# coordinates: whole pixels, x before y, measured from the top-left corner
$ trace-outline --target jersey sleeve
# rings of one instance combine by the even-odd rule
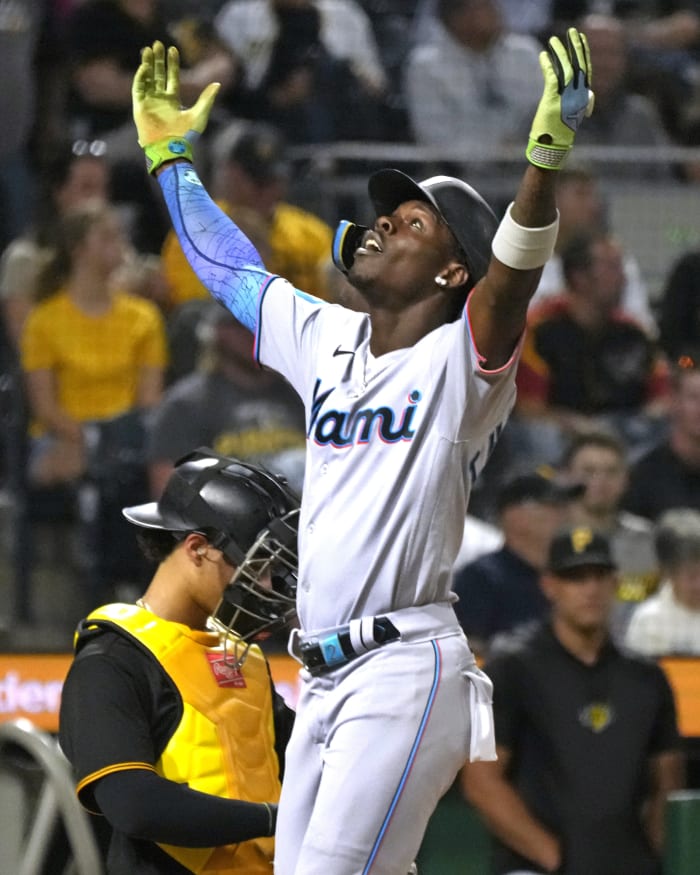
[[[334,336],[340,327],[332,317],[335,312],[340,318],[344,308],[330,306],[320,299],[296,289],[286,280],[278,278],[264,289],[260,297],[258,324],[255,343],[255,357],[259,363],[276,371],[285,377],[302,399],[306,397],[309,380],[313,378],[312,365],[319,336],[322,331]]]
[[[45,316],[46,310],[40,306],[33,309],[28,316],[21,338],[20,345],[21,364],[24,371],[28,373],[39,370],[49,370],[53,368],[56,362],[56,353],[53,341],[53,333],[50,321]]]
[[[168,350],[165,323],[159,309],[148,301],[138,302],[144,305],[139,320],[140,325],[139,340],[137,347],[138,364],[142,367],[165,368],[168,362]]]
[[[488,460],[515,402],[515,376],[521,352],[522,339],[516,344],[510,359],[497,369],[491,370],[484,369],[484,360],[477,347],[471,329],[468,300],[460,321],[450,324],[449,329],[458,335],[457,343],[446,341],[446,350],[449,360],[447,381],[452,388],[452,402],[458,409],[458,427],[455,435],[446,434],[450,439],[469,442],[471,476],[474,480]],[[454,413],[446,409],[445,414],[449,421],[454,418]]]
[[[187,259],[200,281],[219,302],[250,330],[255,333],[259,295],[273,277],[265,268],[261,257],[249,239],[215,203],[207,192],[191,164],[177,163],[166,168],[158,177],[175,231]]]
[[[132,769],[145,769],[155,771],[156,753],[153,742],[149,718],[144,706],[144,696],[140,695],[132,673],[115,657],[113,649],[109,651],[80,656],[73,662],[63,687],[59,723],[59,736],[61,747],[73,768],[78,796],[85,807],[94,812],[97,808],[93,793],[95,782],[100,778],[115,772]]]

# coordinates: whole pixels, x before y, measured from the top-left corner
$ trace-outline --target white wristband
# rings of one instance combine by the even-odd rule
[[[513,202],[508,207],[492,241],[492,251],[495,257],[506,266],[519,270],[531,270],[543,266],[552,256],[558,233],[559,221],[559,213],[553,223],[544,227],[530,228],[519,225],[512,219],[511,212]]]

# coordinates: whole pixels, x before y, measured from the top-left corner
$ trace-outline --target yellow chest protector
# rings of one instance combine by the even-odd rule
[[[181,719],[156,765],[157,774],[178,783],[185,783],[192,789],[221,797],[256,802],[277,802],[280,793],[279,766],[274,747],[273,705],[268,670],[264,656],[257,646],[250,647],[242,668],[234,667],[231,644],[225,654],[217,634],[193,630],[184,625],[160,619],[149,611],[134,605],[114,604],[99,608],[87,618],[88,625],[112,625],[128,633],[153,654],[180,693],[183,709]],[[221,847],[191,849],[168,845],[159,846],[190,871],[202,875],[269,875],[272,871],[273,841],[270,837]]]

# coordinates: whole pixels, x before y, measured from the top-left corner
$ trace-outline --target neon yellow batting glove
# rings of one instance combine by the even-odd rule
[[[201,93],[194,106],[189,109],[183,109],[180,104],[179,73],[179,52],[174,46],[168,48],[167,55],[163,44],[157,40],[151,47],[143,49],[140,65],[133,79],[132,90],[133,115],[138,135],[138,141],[145,153],[148,173],[153,173],[164,163],[181,157],[193,161],[192,145],[205,129],[212,106],[219,88],[220,83],[211,83]]]
[[[584,117],[591,116],[594,104],[594,94],[591,89],[592,71],[589,48],[585,35],[574,28],[569,28],[566,35],[566,47],[557,36],[550,39],[546,50],[541,52],[539,57],[544,79],[544,90],[533,122],[526,153],[527,159],[535,166],[546,169],[558,170],[562,167],[573,145],[576,133]]]

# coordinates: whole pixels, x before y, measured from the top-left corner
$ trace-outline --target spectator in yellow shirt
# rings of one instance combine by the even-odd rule
[[[112,280],[124,257],[125,239],[116,213],[104,203],[90,202],[68,213],[61,224],[61,242],[40,278],[40,300],[30,311],[21,339],[21,364],[25,376],[30,410],[32,442],[28,472],[31,483],[42,486],[74,480],[82,475],[86,466],[85,426],[153,406],[161,397],[167,350],[163,319],[154,303],[114,288]]]
[[[0,261],[0,307],[13,351],[17,350],[24,323],[34,301],[39,272],[50,256],[62,215],[87,200],[109,200],[110,172],[104,145],[100,140],[93,144],[83,140],[72,143],[53,143],[37,178],[40,197],[33,226],[10,242],[3,252]]]
[[[47,488],[62,490],[77,525],[83,597],[92,604],[110,599],[122,588],[142,586],[148,569],[129,535],[128,526],[119,513],[120,506],[148,498],[143,448],[145,429],[142,413],[161,397],[167,354],[164,320],[155,303],[124,291],[116,282],[126,251],[126,242],[117,213],[104,202],[88,202],[67,213],[60,224],[58,246],[38,280],[38,302],[31,308],[21,337],[20,352],[31,420],[25,464],[20,474],[27,509],[19,525],[20,541],[28,541],[27,525],[31,525],[30,503],[41,502]]]

